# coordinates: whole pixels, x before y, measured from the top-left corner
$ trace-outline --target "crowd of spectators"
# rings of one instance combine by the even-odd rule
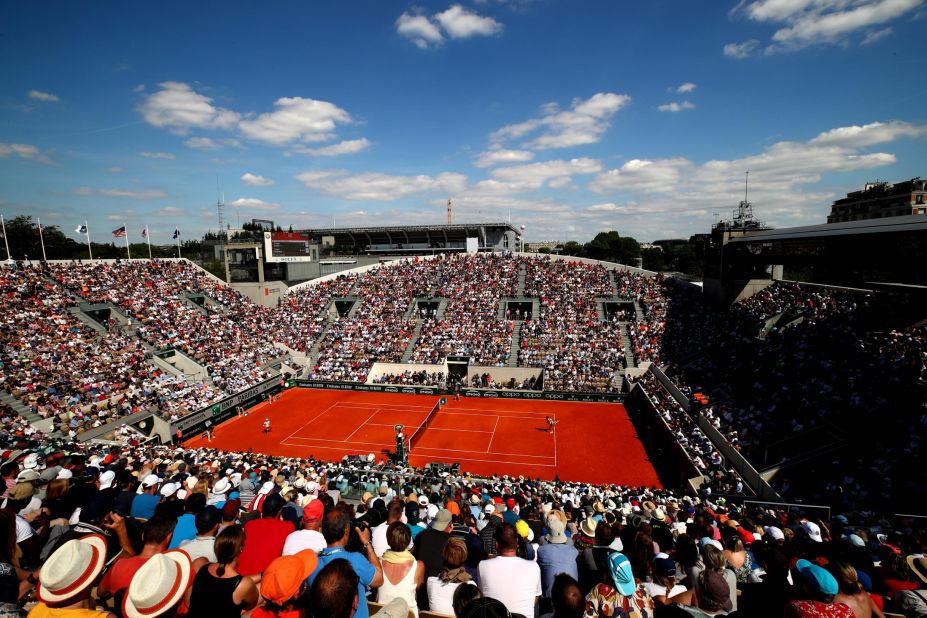
[[[96,447],[19,435],[6,420],[0,432],[0,473],[5,481],[0,520],[0,609],[6,615],[77,617],[95,609],[126,617],[193,616],[367,616],[367,600],[384,605],[380,617],[427,611],[456,616],[769,616],[879,616],[887,610],[923,617],[927,590],[926,534],[915,519],[860,512],[828,514],[766,504],[681,495],[672,490],[525,479],[521,477],[421,476],[416,470],[366,462],[354,464],[167,446]]]
[[[399,374],[389,373],[381,374],[373,379],[373,383],[378,384],[399,384],[404,385],[438,387],[446,384],[446,379],[443,371],[428,372],[424,370],[418,371],[408,370]]]

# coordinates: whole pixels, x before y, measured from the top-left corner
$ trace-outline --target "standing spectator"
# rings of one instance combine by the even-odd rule
[[[235,524],[225,529],[218,535],[215,545],[216,562],[201,567],[194,578],[188,615],[191,618],[237,618],[244,612],[253,608],[258,600],[258,589],[251,578],[243,576],[237,569],[239,559],[245,544],[245,532],[241,526]]]
[[[358,603],[356,617],[364,618],[368,616],[366,597],[369,588],[377,588],[383,584],[383,574],[379,559],[375,555],[370,539],[370,528],[354,528],[364,549],[365,557],[356,552],[347,551],[346,546],[350,537],[352,520],[350,512],[340,505],[333,508],[325,514],[322,526],[322,532],[328,546],[319,553],[319,568],[307,580],[309,585],[313,585],[316,575],[321,573],[330,562],[347,561],[356,577],[357,583],[354,587],[356,591],[355,598],[364,601]],[[313,586],[313,597],[315,593],[315,586]]]
[[[443,553],[444,565],[438,575],[427,578],[426,587],[429,611],[446,614],[454,614],[453,601],[457,588],[463,585],[476,586],[470,575],[463,566],[467,559],[468,552],[466,544],[462,539],[452,537],[445,546]]]
[[[528,616],[533,616],[538,598],[542,595],[540,568],[535,562],[517,557],[518,535],[513,525],[505,523],[500,526],[496,535],[496,557],[479,563],[480,588],[485,596],[500,600],[509,610]]]
[[[281,555],[287,536],[295,530],[292,523],[282,520],[281,515],[285,500],[277,493],[267,495],[261,506],[261,517],[247,522],[244,527],[246,538],[244,547],[236,570],[243,575],[252,575],[260,573],[268,566],[273,559]]]
[[[378,591],[378,603],[388,603],[395,598],[403,598],[407,603],[411,612],[418,617],[418,606],[416,600],[416,593],[425,581],[425,564],[417,560],[408,549],[411,539],[411,534],[408,528],[400,520],[390,524],[387,531],[387,540],[389,547],[382,557],[383,582]]]
[[[577,550],[569,543],[565,533],[565,526],[562,520],[555,514],[550,514],[547,519],[548,534],[546,536],[547,544],[540,546],[537,551],[537,562],[541,570],[543,596],[550,599],[552,586],[557,575],[563,573],[571,576],[574,580],[578,579]]]

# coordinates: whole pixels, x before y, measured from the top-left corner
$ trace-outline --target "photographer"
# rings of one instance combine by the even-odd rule
[[[363,553],[347,551],[346,546],[352,531],[352,521],[351,512],[340,504],[325,513],[322,525],[322,532],[327,544],[326,548],[319,553],[318,567],[307,581],[311,585],[315,576],[329,563],[339,559],[348,561],[359,578],[358,587],[358,597],[359,601],[355,617],[360,618],[367,618],[368,614],[365,598],[370,588],[380,587],[383,583],[383,574],[380,562],[376,555],[371,542],[371,533],[369,527],[364,526],[353,528],[363,546]]]

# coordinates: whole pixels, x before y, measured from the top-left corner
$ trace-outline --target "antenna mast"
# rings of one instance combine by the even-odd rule
[[[217,188],[217,206],[219,229],[219,238],[223,238],[227,241],[228,240],[227,231],[225,227],[225,209],[224,196],[221,191],[218,174],[216,174]]]

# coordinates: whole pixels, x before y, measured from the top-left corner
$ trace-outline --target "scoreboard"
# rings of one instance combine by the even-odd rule
[[[313,258],[312,251],[312,243],[308,234],[293,232],[264,232],[265,257],[267,262],[311,262]]]

